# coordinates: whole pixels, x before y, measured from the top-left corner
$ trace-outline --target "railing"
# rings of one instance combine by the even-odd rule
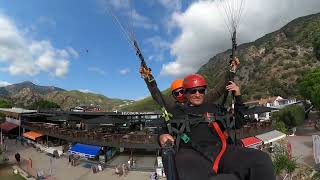
[[[153,134],[140,134],[134,133],[122,134],[108,133],[96,130],[76,130],[58,127],[59,126],[47,126],[43,124],[35,123],[30,123],[24,122],[22,126],[24,128],[42,133],[42,134],[47,135],[66,140],[73,142],[76,142],[104,146],[117,147],[145,149],[146,148],[151,149],[155,149],[159,148],[157,141],[157,135]]]
[[[8,117],[6,117],[6,121],[17,125],[20,125],[21,123],[19,119],[12,118]]]

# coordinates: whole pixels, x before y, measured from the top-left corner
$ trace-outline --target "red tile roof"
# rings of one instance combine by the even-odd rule
[[[257,144],[262,143],[262,140],[259,139],[255,137],[250,137],[242,139],[241,140],[245,147],[251,146]]]
[[[3,130],[1,131],[8,132],[13,129],[17,127],[18,125],[8,122],[5,122],[0,124],[0,128]]]

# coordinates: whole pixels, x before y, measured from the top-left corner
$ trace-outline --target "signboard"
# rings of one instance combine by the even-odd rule
[[[291,159],[292,157],[292,147],[290,142],[287,143],[287,144],[288,158]]]
[[[156,115],[160,113],[154,112],[121,112],[121,115]]]

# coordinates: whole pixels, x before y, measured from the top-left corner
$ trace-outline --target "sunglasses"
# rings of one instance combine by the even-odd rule
[[[190,94],[196,94],[198,92],[200,94],[205,94],[206,88],[195,88],[193,89],[189,89],[188,92]]]
[[[177,97],[178,96],[181,94],[182,96],[184,94],[184,90],[182,89],[178,91],[174,91],[173,94],[173,95]]]

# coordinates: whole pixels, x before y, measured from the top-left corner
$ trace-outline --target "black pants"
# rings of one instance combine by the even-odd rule
[[[212,167],[212,163],[206,159],[193,149],[183,149],[182,147],[175,157],[177,170],[179,176],[179,180],[195,180],[199,179],[204,180],[266,180],[275,180],[275,176],[271,160],[268,154],[258,150],[229,145],[226,150],[220,161],[218,175],[213,175]]]

